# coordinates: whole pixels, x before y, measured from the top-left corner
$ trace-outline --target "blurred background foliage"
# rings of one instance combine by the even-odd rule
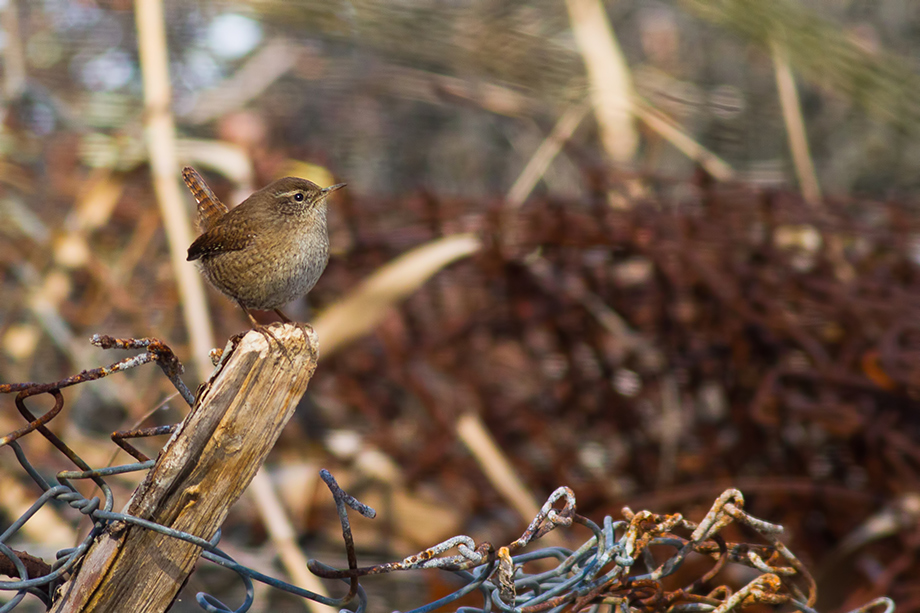
[[[368,320],[326,331],[361,340],[325,355],[303,406],[274,453],[271,472],[295,529],[312,556],[341,556],[336,520],[314,478],[321,462],[389,519],[370,527],[357,522],[357,542],[368,562],[400,557],[460,531],[501,543],[519,533],[533,504],[561,484],[574,487],[585,514],[612,512],[625,503],[662,512],[705,510],[724,487],[741,482],[756,515],[789,527],[794,550],[824,572],[822,610],[845,610],[887,592],[906,610],[920,609],[917,574],[918,433],[915,314],[920,236],[914,201],[920,175],[919,4],[908,0],[732,0],[496,1],[258,0],[252,2],[164,1],[177,162],[197,166],[229,205],[278,176],[297,174],[325,184],[349,183],[330,213],[333,259],[312,296],[288,310],[304,321],[350,297]],[[3,106],[0,136],[0,254],[4,300],[0,309],[0,372],[2,381],[52,380],[109,361],[85,341],[93,333],[160,337],[191,363],[193,352],[148,166],[142,76],[133,3],[126,0],[0,1]],[[150,368],[68,391],[68,411],[54,426],[94,466],[113,461],[107,432],[139,423],[169,394],[169,384]],[[413,247],[462,232],[476,232],[418,268],[397,269],[406,286],[398,297],[361,292],[361,281]],[[277,563],[257,508],[244,499],[229,520],[230,551],[247,563]],[[375,612],[420,604],[445,590],[437,577],[377,578]],[[77,519],[47,512],[22,548],[47,559],[75,538]],[[35,496],[5,453],[0,453],[2,520],[8,523]],[[521,482],[503,485],[475,462],[476,442],[494,439]],[[247,326],[237,308],[208,290],[217,344]],[[173,400],[146,422],[173,423],[185,413]],[[281,596],[261,595],[262,611],[302,608]],[[10,402],[0,412],[0,431],[19,427]],[[55,472],[58,460],[37,440],[30,447]],[[598,34],[597,7],[606,13],[613,35]],[[880,532],[865,532],[869,517],[890,519]],[[794,77],[792,90],[778,86],[784,66]],[[221,575],[195,577],[218,592]],[[799,158],[789,151],[794,139],[807,145]],[[453,423],[460,414],[477,414],[479,421]]]
[[[166,2],[170,61],[176,112],[184,136],[268,144],[298,157],[324,161],[362,193],[393,194],[423,186],[466,196],[487,196],[507,188],[527,158],[527,146],[568,102],[584,99],[587,82],[564,2],[497,2],[427,3],[268,1],[248,3]],[[722,157],[743,176],[781,184],[791,177],[768,44],[772,36],[789,45],[790,60],[800,79],[802,107],[820,180],[832,192],[885,196],[914,188],[920,161],[913,144],[918,123],[916,52],[911,42],[919,16],[911,2],[694,2],[677,2],[614,2],[608,9],[638,94],[679,121],[697,140]],[[3,152],[8,159],[32,165],[53,135],[69,134],[80,141],[79,161],[90,168],[118,163],[124,169],[140,161],[141,86],[132,13],[129,2],[42,2],[20,6],[16,34],[6,33],[4,84],[9,102]],[[643,144],[642,168],[680,177],[691,163],[652,140]],[[564,164],[554,169],[561,194],[577,193],[580,177]],[[578,142],[592,142],[592,128],[587,125]]]

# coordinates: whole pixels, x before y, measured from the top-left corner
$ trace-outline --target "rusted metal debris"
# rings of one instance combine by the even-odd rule
[[[457,536],[399,562],[357,568],[355,547],[345,509],[346,495],[324,469],[323,477],[332,491],[339,513],[350,568],[336,571],[311,559],[310,570],[325,578],[349,579],[351,586],[347,600],[357,595],[357,577],[399,571],[438,568],[455,572],[468,583],[455,593],[411,611],[422,613],[451,605],[476,588],[485,598],[481,607],[468,605],[463,610],[490,611],[497,605],[502,610],[526,613],[569,610],[576,612],[602,604],[613,605],[619,612],[650,613],[665,611],[710,611],[725,613],[762,605],[784,605],[803,612],[813,612],[817,597],[817,586],[809,571],[780,539],[784,529],[745,513],[742,492],[730,489],[722,493],[701,522],[696,524],[679,514],[659,515],[646,510],[635,513],[625,507],[622,512],[625,520],[615,521],[608,515],[600,525],[576,513],[575,496],[568,487],[557,488],[519,540],[497,550],[489,541],[476,545],[469,536]],[[522,555],[520,550],[556,528],[569,528],[577,524],[588,528],[594,535],[575,551],[553,547]],[[724,583],[702,594],[703,589],[726,569],[726,565],[747,565],[756,575],[736,591]],[[691,554],[700,554],[713,563],[708,572],[677,588],[675,574]],[[765,543],[729,543],[720,533],[735,522],[756,532]],[[527,563],[555,558],[560,562],[554,569],[530,572]],[[884,606],[889,612],[894,606],[890,599],[878,598],[859,610]],[[364,506],[353,500],[348,505],[371,517]],[[564,500],[563,509],[553,508],[559,500]],[[458,555],[443,555],[456,547]],[[661,556],[662,549],[668,549],[669,555]]]
[[[333,219],[333,241],[352,245],[347,255],[333,259],[313,298],[321,304],[341,295],[382,262],[426,240],[454,232],[477,231],[489,242],[482,254],[448,268],[397,311],[374,335],[323,363],[316,377],[320,405],[325,395],[347,410],[326,416],[334,427],[354,427],[355,415],[366,421],[368,441],[396,459],[413,485],[475,481],[480,487],[464,489],[464,508],[487,510],[495,505],[490,486],[455,442],[452,419],[462,411],[476,409],[533,491],[551,491],[559,482],[577,483],[584,509],[607,509],[639,499],[645,507],[698,505],[731,483],[744,488],[755,510],[792,529],[797,548],[818,563],[878,508],[920,488],[920,300],[920,215],[906,204],[847,201],[828,202],[823,211],[810,210],[795,193],[703,184],[662,186],[661,193],[627,211],[610,210],[599,185],[595,204],[534,200],[511,215],[495,203],[449,201],[429,196],[399,203],[399,219],[392,214],[396,203],[347,202]],[[879,594],[910,590],[908,577],[920,574],[916,561],[891,573],[866,574],[857,555],[835,573],[847,576],[846,585]],[[913,551],[911,544],[872,541],[871,560],[893,561]],[[854,278],[838,278],[840,267],[828,244],[840,243]],[[824,590],[829,602],[856,607],[843,593]]]

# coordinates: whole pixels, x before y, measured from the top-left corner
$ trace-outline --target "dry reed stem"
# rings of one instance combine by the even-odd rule
[[[629,69],[611,27],[604,7],[599,0],[566,0],[572,30],[586,66],[590,87],[591,100],[600,130],[603,147],[612,161],[623,164],[633,162],[640,140],[633,124],[632,109],[633,88]]]
[[[799,97],[785,47],[775,39],[770,39],[770,47],[775,70],[778,92],[797,179],[805,202],[813,208],[821,208],[823,200],[812,157],[810,153]],[[827,247],[837,277],[844,281],[852,281],[857,274],[847,260],[841,236],[831,234],[828,238]]]
[[[812,207],[821,206],[822,196],[808,142],[798,93],[785,48],[774,39],[771,43],[771,53],[774,65],[777,88],[791,153],[798,182],[805,201]]]
[[[640,98],[636,96],[633,101],[633,112],[644,124],[689,158],[701,166],[706,172],[719,181],[729,181],[734,178],[735,173],[731,166],[715,154],[707,149],[683,131],[677,123],[672,119]]]
[[[589,108],[586,103],[578,103],[569,107],[558,120],[552,131],[542,142],[533,154],[506,196],[506,207],[517,208],[522,205],[542,177],[565,143],[571,136],[583,120]]]
[[[502,451],[489,432],[479,415],[472,411],[467,411],[456,421],[456,430],[458,437],[472,455],[488,479],[509,505],[513,507],[525,523],[529,524],[540,511],[541,505],[533,496],[518,476],[507,456]],[[563,540],[560,534],[551,533],[542,538],[551,545],[562,545]]]
[[[213,332],[202,281],[194,266],[186,261],[186,250],[192,239],[187,207],[183,204],[183,195],[179,185],[179,166],[176,154],[176,133],[171,108],[171,98],[163,7],[160,0],[135,0],[135,14],[144,91],[146,141],[154,187],[167,236],[172,266],[177,279],[184,319],[191,343],[193,362],[199,379],[205,379],[212,370],[209,353],[214,344]]]
[[[229,78],[224,80],[217,86],[201,94],[192,110],[183,118],[194,124],[206,123],[242,107],[265,92],[265,90],[297,65],[303,55],[300,46],[281,38],[275,38],[258,50]]]
[[[325,587],[316,576],[309,572],[307,566],[307,559],[297,542],[297,536],[286,511],[269,477],[264,470],[260,470],[253,480],[248,491],[259,512],[274,547],[286,571],[295,585],[324,596],[329,595]],[[335,613],[336,609],[305,598],[302,602],[307,610],[313,613]]]
[[[389,308],[416,290],[437,272],[451,263],[475,253],[482,245],[473,234],[459,234],[445,237],[424,244],[397,258],[380,268],[345,297],[325,310],[312,324],[323,343],[323,357],[327,358],[346,344],[366,333],[382,321]]]
[[[20,22],[18,6],[18,0],[8,0],[4,9],[2,19],[2,24],[4,32],[3,65],[3,93],[7,103],[20,95],[24,90],[26,83],[26,67],[25,56],[22,38],[20,34]]]

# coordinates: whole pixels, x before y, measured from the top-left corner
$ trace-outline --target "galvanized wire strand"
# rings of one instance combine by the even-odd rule
[[[359,612],[366,608],[366,596],[360,586],[341,599],[325,598],[239,564],[217,547],[219,535],[210,541],[139,518],[111,511],[112,500],[106,500],[103,508],[98,508],[100,500],[83,498],[69,485],[52,485],[36,480],[46,491],[27,512],[0,536],[0,552],[10,558],[22,580],[0,582],[0,589],[16,591],[17,595],[0,610],[10,611],[30,592],[49,604],[48,594],[35,589],[52,584],[77,561],[104,525],[116,521],[134,525],[195,544],[203,549],[202,557],[237,573],[246,587],[246,598],[238,608],[232,610],[211,594],[199,593],[196,598],[203,610],[221,613],[245,613],[253,604],[253,579],[278,589],[340,608],[356,597]],[[513,602],[504,602],[493,579],[496,562],[494,557],[472,569],[452,571],[466,583],[450,595],[414,609],[409,613],[426,613],[447,605],[477,590],[483,594],[483,608],[463,607],[464,611],[504,611],[511,613],[561,610],[583,596],[613,582],[633,565],[647,547],[668,545],[678,549],[678,555],[699,540],[668,537],[647,539],[641,550],[635,549],[635,533],[625,529],[627,523],[606,517],[601,527],[581,517],[578,522],[591,527],[593,536],[575,551],[559,548],[548,548],[521,554],[512,559],[515,567],[514,582],[517,594]],[[55,498],[64,499],[93,518],[98,527],[80,546],[64,552],[55,571],[41,577],[29,578],[24,565],[5,543],[43,505]],[[780,570],[757,557],[739,555],[739,560],[748,560],[749,566],[765,573],[717,606],[701,603],[682,604],[675,610],[688,611],[733,610],[749,599],[769,601],[768,594],[779,580],[775,573]],[[408,564],[390,563],[387,568],[405,570],[431,568],[434,562],[447,570],[452,565],[469,563],[469,559],[462,556],[434,557],[410,556]],[[150,469],[153,461],[81,472],[65,471],[57,479],[89,479]],[[699,535],[708,536],[716,526],[726,526],[718,510],[727,507],[720,499],[713,508],[717,512],[703,522]],[[559,563],[555,569],[528,575],[522,568],[529,562],[555,558]],[[459,544],[472,551],[468,537],[458,536],[428,550],[441,553]],[[11,445],[27,474],[39,476],[17,443]],[[750,517],[747,525],[769,535],[776,527]],[[814,611],[807,603],[793,598],[781,600],[806,613]],[[612,559],[617,567],[627,561],[626,567],[615,573],[598,574]],[[887,600],[877,600],[861,609],[867,611],[884,604],[886,613],[892,607]],[[328,576],[334,569],[312,560],[311,567]],[[629,578],[632,583],[640,583],[656,574],[650,573]],[[679,563],[668,564],[668,575],[679,567]],[[537,521],[528,529],[534,534],[540,531]],[[658,525],[679,524],[672,517]],[[350,527],[343,521],[343,534],[350,536]],[[783,567],[783,575],[796,572],[795,568]],[[352,498],[350,507],[364,507]],[[346,583],[350,583],[348,576],[339,576]],[[634,551],[621,560],[624,551]],[[623,532],[617,540],[615,530]],[[725,492],[733,497],[739,493]]]
[[[574,492],[565,486],[554,491],[519,538],[498,549],[489,542],[476,543],[470,536],[458,535],[399,561],[360,568],[347,509],[372,519],[377,513],[344,491],[326,469],[319,472],[335,500],[349,567],[339,570],[312,559],[307,566],[317,576],[344,581],[349,590],[340,598],[326,597],[269,576],[237,562],[219,548],[220,532],[209,540],[113,509],[116,501],[104,478],[153,469],[154,460],[96,469],[91,468],[47,428],[24,407],[23,398],[40,393],[56,395],[56,415],[64,407],[60,387],[90,380],[145,362],[156,361],[172,381],[182,369],[166,347],[153,339],[128,341],[98,337],[99,345],[148,349],[140,357],[52,384],[18,384],[2,386],[4,392],[17,392],[17,406],[30,423],[29,431],[4,439],[24,471],[43,492],[33,504],[0,535],[0,562],[8,561],[3,572],[19,579],[0,582],[0,590],[16,592],[0,613],[14,610],[29,593],[50,607],[54,591],[106,527],[117,522],[185,541],[201,548],[201,557],[238,574],[246,590],[243,602],[235,609],[203,591],[195,596],[202,610],[217,613],[246,613],[254,603],[254,580],[291,594],[337,608],[352,606],[357,613],[366,611],[368,598],[358,578],[391,572],[436,569],[450,572],[463,583],[453,593],[414,609],[408,613],[428,613],[478,591],[483,596],[481,605],[459,607],[466,613],[536,613],[575,610],[595,611],[602,604],[614,607],[620,613],[651,613],[661,610],[699,613],[740,611],[754,604],[787,605],[804,613],[815,613],[816,587],[810,573],[780,538],[784,528],[749,515],[744,509],[744,496],[736,489],[725,490],[698,525],[679,514],[666,515],[623,508],[623,520],[607,516],[599,523],[578,514]],[[38,511],[54,499],[89,517],[94,526],[78,546],[60,551],[50,570],[11,548],[9,542]],[[36,431],[53,443],[79,470],[62,470],[49,480],[41,476],[16,439]],[[696,593],[728,564],[744,565],[759,574],[736,592],[723,585],[708,594]],[[585,527],[591,536],[575,549],[553,547],[522,551],[553,529]],[[683,588],[665,590],[661,580],[674,574],[693,552],[713,562],[702,575]],[[744,525],[762,538],[760,543],[728,543],[719,533],[732,523]],[[893,601],[880,597],[852,613],[893,613]],[[85,498],[71,483],[87,479],[100,486],[103,497]],[[673,554],[661,560],[663,547],[673,548]],[[546,560],[556,560],[556,567],[546,570]],[[41,569],[34,577],[28,563]]]

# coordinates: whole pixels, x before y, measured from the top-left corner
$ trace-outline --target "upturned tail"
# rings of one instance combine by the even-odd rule
[[[183,179],[197,203],[199,231],[205,233],[214,226],[218,220],[226,214],[228,209],[216,196],[198,172],[190,167],[185,167],[182,172]]]

